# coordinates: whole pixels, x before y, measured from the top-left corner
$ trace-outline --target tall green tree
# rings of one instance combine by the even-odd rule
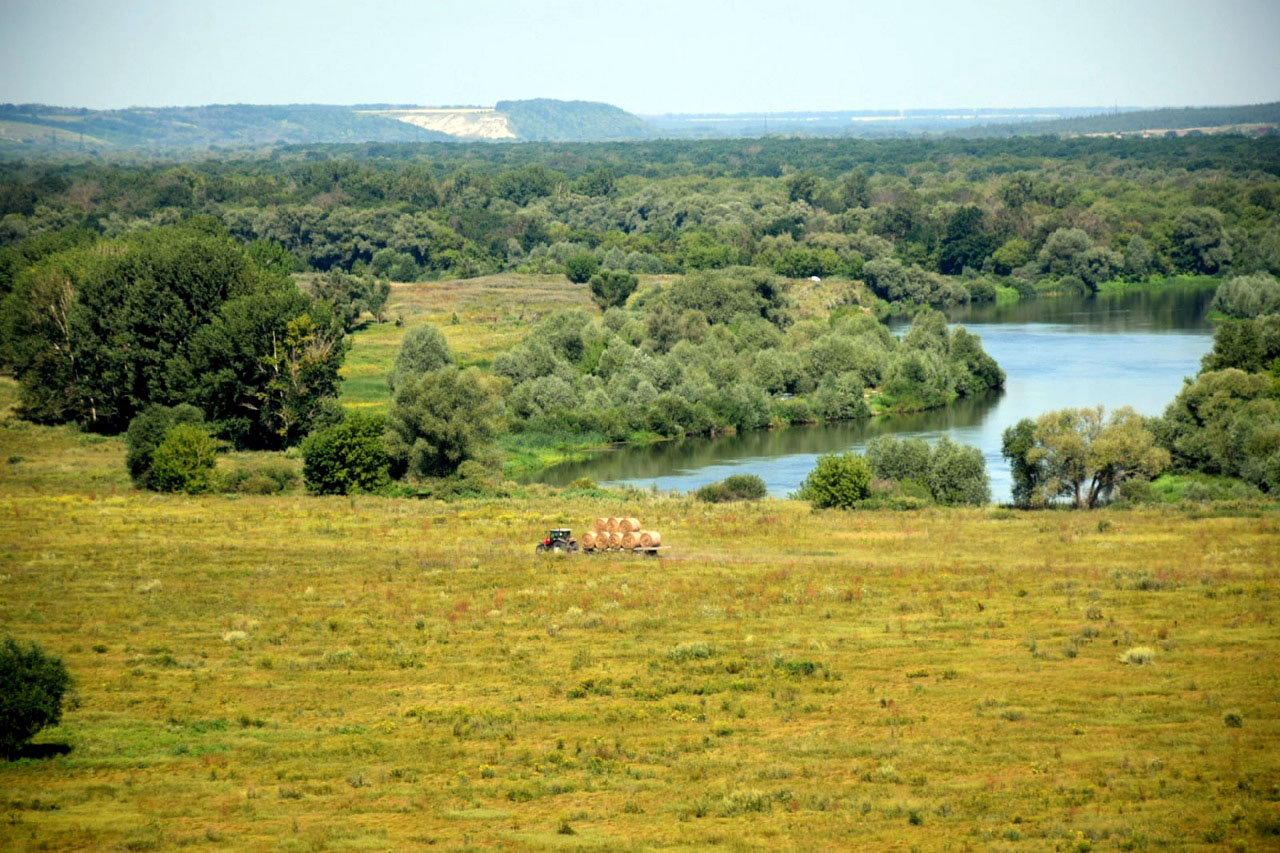
[[[479,457],[495,434],[496,420],[503,410],[500,392],[494,381],[473,368],[463,371],[451,366],[416,377],[398,388],[388,419],[385,443],[395,477],[443,477],[454,473],[463,462]]]
[[[442,332],[433,325],[423,324],[409,329],[403,340],[391,373],[388,378],[388,384],[393,392],[399,387],[427,372],[439,370],[454,363],[454,357]]]

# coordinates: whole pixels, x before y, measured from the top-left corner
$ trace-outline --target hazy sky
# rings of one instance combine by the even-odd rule
[[[939,107],[1238,104],[1280,100],[1280,0],[1079,0],[1072,2],[837,0],[604,0],[423,0],[419,2],[335,2],[331,0],[167,0],[0,0],[0,102],[35,102],[101,108],[219,103],[350,103],[491,104],[500,99],[544,97],[606,101],[638,113]]]

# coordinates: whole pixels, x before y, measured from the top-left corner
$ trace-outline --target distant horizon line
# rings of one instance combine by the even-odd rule
[[[575,101],[613,106],[640,117],[746,117],[857,114],[871,116],[886,116],[907,113],[963,113],[967,114],[1027,110],[1041,111],[1061,110],[1138,111],[1150,110],[1243,107],[1280,103],[1280,99],[1250,103],[1182,104],[1110,104],[1062,104],[1036,105],[1024,104],[997,106],[952,105],[937,107],[916,106],[902,107],[865,107],[718,111],[704,110],[653,112],[627,109],[609,101],[591,101],[583,99],[541,98],[504,98],[491,104],[421,104],[378,102],[330,103],[314,101],[264,102],[230,101],[199,104],[135,105],[120,107],[92,107],[32,101],[22,102],[8,101],[0,102],[0,107],[26,108],[34,107],[101,112],[137,110],[199,109],[214,107],[316,107],[401,110],[420,109],[456,110],[471,109],[493,110],[501,101],[549,100],[567,102]]]

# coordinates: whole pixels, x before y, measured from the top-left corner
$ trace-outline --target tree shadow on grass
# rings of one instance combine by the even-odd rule
[[[10,756],[10,760],[30,759],[35,760],[45,760],[68,754],[72,751],[72,747],[65,743],[28,743],[19,748]]]

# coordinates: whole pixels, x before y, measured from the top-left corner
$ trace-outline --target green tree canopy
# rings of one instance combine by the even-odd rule
[[[426,373],[398,387],[388,420],[385,443],[395,477],[443,477],[452,474],[462,462],[476,458],[494,435],[496,419],[502,412],[500,392],[492,380],[473,368],[462,371],[451,366]]]
[[[565,262],[565,273],[570,282],[579,284],[586,283],[600,269],[600,262],[598,258],[589,252],[579,252],[568,257]]]
[[[871,468],[864,457],[855,453],[827,454],[819,457],[816,466],[804,480],[797,494],[799,499],[811,501],[817,508],[852,508],[870,496]]]
[[[103,432],[120,432],[146,405],[188,403],[203,409],[213,425],[246,446],[277,446],[299,439],[305,432],[306,411],[290,412],[297,389],[287,393],[282,387],[316,379],[307,363],[322,360],[324,378],[312,390],[317,397],[333,396],[343,352],[342,329],[327,306],[316,306],[285,277],[256,267],[244,249],[230,239],[216,222],[200,217],[181,225],[156,229],[90,248],[60,252],[23,271],[0,309],[7,344],[5,356],[19,379],[23,414],[40,422],[74,421]]]
[[[354,411],[341,422],[308,436],[302,445],[304,481],[309,492],[324,495],[337,495],[374,492],[383,487],[389,479],[390,460],[383,444],[387,420],[381,416]]]
[[[1070,497],[1075,508],[1091,508],[1108,497],[1122,481],[1135,477],[1151,478],[1169,467],[1170,456],[1167,450],[1156,445],[1155,438],[1142,417],[1129,407],[1118,408],[1107,418],[1103,407],[1063,410],[1045,413],[1036,419],[1029,448],[1025,446],[1019,429],[1006,433],[1006,452],[1021,452],[1023,456],[1011,460],[1023,475],[1031,474],[1033,489],[1029,499],[1032,504],[1043,505],[1058,497]]]
[[[589,284],[593,299],[602,310],[615,306],[624,306],[630,296],[635,290],[638,284],[637,277],[626,272],[613,270],[602,270],[591,277]]]
[[[43,728],[61,722],[63,697],[71,685],[71,678],[61,659],[47,653],[35,643],[25,646],[7,636],[0,644],[0,756],[12,759],[29,740]]]
[[[388,384],[393,392],[401,385],[424,373],[441,369],[454,363],[454,357],[442,332],[434,326],[425,324],[412,327],[404,336],[391,373],[388,378]]]

